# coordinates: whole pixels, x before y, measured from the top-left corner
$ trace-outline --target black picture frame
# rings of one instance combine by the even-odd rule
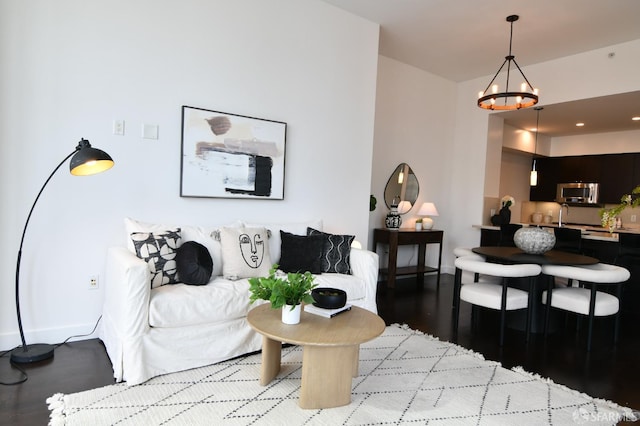
[[[180,185],[180,197],[261,199],[284,200],[285,155],[286,149],[286,122],[258,118],[188,106],[182,106],[181,180]]]

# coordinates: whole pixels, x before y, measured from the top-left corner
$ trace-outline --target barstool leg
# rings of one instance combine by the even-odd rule
[[[462,272],[460,268],[456,268],[455,272],[454,281],[453,309],[453,332],[454,336],[457,336],[458,325],[459,319],[460,299],[461,279]]]
[[[546,340],[548,333],[548,326],[550,314],[552,295],[552,290],[554,279],[552,276],[547,276],[547,291],[545,315],[544,328],[544,336]]]
[[[617,344],[618,339],[619,331],[620,316],[622,308],[622,285],[618,284],[616,294],[619,304],[618,311],[616,314],[615,320],[614,335],[614,344]]]
[[[597,292],[597,287],[595,283],[592,283],[591,289],[591,293],[589,311],[588,329],[587,344],[587,352],[590,352],[592,339],[593,323],[595,311],[596,298]]]
[[[529,287],[528,300],[527,311],[526,334],[526,338],[525,342],[528,343],[530,338],[530,334],[532,325],[533,313],[532,315],[533,310],[532,308],[535,301],[535,296],[533,291],[534,289],[534,279],[532,276],[529,280]]]
[[[502,290],[501,307],[500,330],[500,340],[499,344],[501,348],[503,346],[506,314],[507,287],[507,279],[503,277],[502,284]]]

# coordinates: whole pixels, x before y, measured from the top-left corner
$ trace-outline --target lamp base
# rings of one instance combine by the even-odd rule
[[[18,363],[31,363],[52,358],[54,355],[54,351],[55,347],[53,345],[45,344],[30,344],[25,347],[21,346],[13,350],[10,357],[11,362]]]
[[[428,217],[424,217],[423,220],[422,225],[422,229],[427,230],[429,230],[433,228],[434,223],[432,219]]]

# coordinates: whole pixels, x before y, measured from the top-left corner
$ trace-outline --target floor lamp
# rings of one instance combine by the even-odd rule
[[[11,362],[20,363],[31,363],[47,359],[52,357],[54,352],[54,346],[47,344],[33,344],[27,345],[25,338],[21,319],[19,295],[19,278],[23,244],[29,221],[36,205],[43,191],[53,176],[70,157],[70,171],[72,175],[80,176],[96,174],[109,169],[114,165],[112,158],[103,151],[92,147],[88,140],[82,138],[76,148],[62,160],[49,176],[44,183],[37,195],[29,212],[23,231],[17,257],[15,285],[16,308],[18,323],[22,345],[13,350],[10,357]]]

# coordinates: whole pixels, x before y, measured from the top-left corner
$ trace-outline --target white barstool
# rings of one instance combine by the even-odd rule
[[[502,282],[500,277],[486,276],[482,276],[478,273],[472,273],[467,271],[463,271],[462,282],[469,282],[471,281],[476,282],[489,282],[498,284]],[[475,259],[480,261],[484,261],[485,257],[475,253],[470,248],[462,247],[458,247],[453,250],[455,258],[466,257],[471,259]]]
[[[455,248],[454,248],[453,252],[456,258],[460,257],[469,256],[475,256],[480,259],[483,259],[483,257],[473,252],[472,249],[464,247],[457,247]]]
[[[545,337],[547,333],[550,307],[588,316],[589,320],[587,342],[587,351],[591,351],[593,320],[595,316],[608,316],[615,315],[614,343],[617,342],[620,312],[620,302],[622,291],[622,284],[630,278],[629,270],[619,266],[599,263],[592,265],[576,266],[542,265],[542,273],[550,277],[556,277],[580,281],[580,287],[569,287],[553,288],[554,278],[549,279],[548,288],[542,294],[542,303],[546,304],[545,325]],[[597,290],[598,285],[617,284],[616,296]],[[590,284],[590,289],[582,287],[585,283]]]
[[[501,311],[500,328],[500,346],[503,346],[506,311],[512,310],[525,309],[533,303],[532,287],[536,277],[540,274],[542,268],[538,265],[528,264],[508,265],[485,262],[473,256],[463,256],[455,259],[455,268],[453,311],[454,334],[457,334],[460,302],[462,300],[475,305]],[[463,281],[463,271],[467,271],[477,274],[501,278],[501,283]],[[529,286],[529,292],[507,286],[509,278],[525,278],[530,277]],[[528,308],[526,326],[526,341],[528,342],[531,324],[531,309]]]

